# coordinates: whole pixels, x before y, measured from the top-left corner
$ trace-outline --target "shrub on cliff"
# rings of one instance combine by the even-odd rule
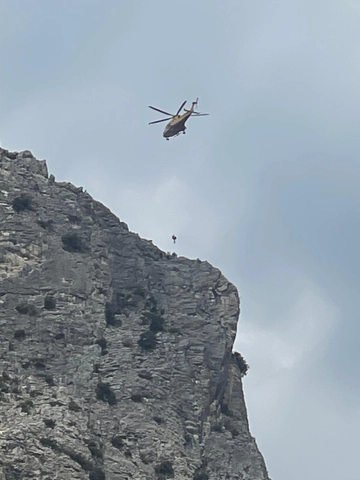
[[[157,339],[155,333],[154,333],[150,330],[147,331],[141,334],[140,338],[138,341],[139,346],[145,350],[152,350],[156,348],[157,344]]]
[[[233,356],[235,359],[237,365],[242,375],[242,376],[246,375],[249,368],[249,367],[246,361],[243,356],[239,353],[234,351]]]
[[[28,210],[31,211],[33,210],[32,200],[30,196],[26,194],[23,193],[19,196],[14,198],[12,204],[13,209],[18,213],[22,211]]]
[[[82,239],[77,232],[69,232],[63,235],[62,234],[63,249],[71,253],[83,253],[88,252],[89,248]]]
[[[173,467],[171,462],[167,460],[168,461],[164,461],[160,464],[155,467],[155,472],[157,476],[157,480],[164,480],[170,478],[174,478],[174,472]]]
[[[47,295],[44,300],[44,308],[48,310],[51,310],[56,308],[56,301],[55,297],[51,295]]]
[[[104,383],[100,382],[97,386],[96,389],[96,398],[105,402],[109,403],[109,405],[114,405],[118,402],[117,401],[115,394],[108,383]]]

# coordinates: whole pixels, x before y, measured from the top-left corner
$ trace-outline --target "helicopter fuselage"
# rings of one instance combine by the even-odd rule
[[[188,119],[191,115],[192,111],[189,111],[182,115],[178,115],[170,120],[170,121],[166,126],[163,133],[163,137],[167,138],[175,136],[182,132],[185,132],[186,129],[185,124]]]

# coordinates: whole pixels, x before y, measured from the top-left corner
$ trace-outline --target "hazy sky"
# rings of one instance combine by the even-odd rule
[[[251,429],[263,454],[272,480],[358,480],[358,451],[360,423],[360,382],[358,370],[360,358],[360,253],[360,59],[360,5],[358,0],[180,0],[0,0],[0,145],[10,150],[30,150],[40,159],[45,158],[56,179],[81,185],[96,199],[104,203],[136,232],[165,250],[173,250],[171,234],[178,235],[177,254],[211,261],[238,287],[242,304],[236,347],[251,366],[244,383]],[[212,115],[189,120],[187,134],[166,142],[162,135],[164,124],[148,126],[148,122],[163,117],[146,107],[150,104],[174,112],[184,99],[191,101],[199,96],[199,109]]]

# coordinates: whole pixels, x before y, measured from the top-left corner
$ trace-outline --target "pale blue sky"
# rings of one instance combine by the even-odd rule
[[[280,0],[276,1],[208,0],[142,0],[0,0],[2,27],[0,31],[0,145],[11,150],[29,149],[40,159],[46,158],[57,180],[81,185],[95,198],[103,202],[133,230],[165,250],[172,250],[171,234],[177,233],[177,254],[211,261],[238,287],[242,302],[237,345],[251,366],[244,383],[250,423],[273,480],[357,480],[357,448],[360,423],[358,364],[360,360],[359,294],[360,172],[359,154],[360,100],[360,8],[358,0]],[[199,109],[212,115],[189,121],[187,134],[166,142],[162,137],[163,124],[148,126],[148,122],[162,117],[146,107],[150,104],[172,112],[186,99],[190,102],[200,96]]]

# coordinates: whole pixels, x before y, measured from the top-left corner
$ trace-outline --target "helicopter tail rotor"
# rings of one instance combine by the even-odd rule
[[[197,116],[206,116],[210,114],[205,114],[198,112],[194,110],[183,109],[187,112],[191,112]],[[195,104],[197,106],[199,98],[196,98],[196,102],[195,100],[192,104],[192,106],[193,108]]]

